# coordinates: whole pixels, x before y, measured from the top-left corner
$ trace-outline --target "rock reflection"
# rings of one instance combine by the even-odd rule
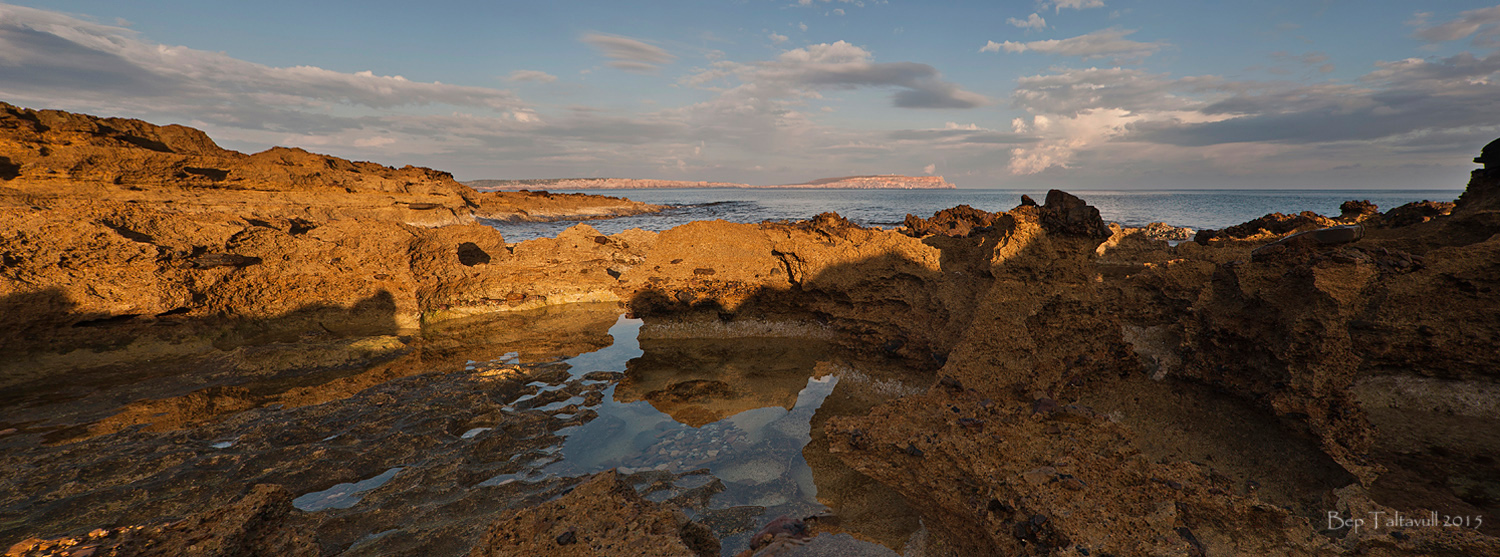
[[[565,437],[558,460],[545,468],[545,477],[577,477],[614,468],[634,481],[649,499],[679,504],[720,537],[727,555],[747,544],[751,531],[779,516],[807,516],[841,512],[820,502],[819,488],[804,449],[814,437],[814,417],[840,383],[840,372],[852,369],[833,362],[835,349],[825,341],[796,338],[683,338],[635,340],[642,323],[622,318],[611,331],[616,346],[568,360],[576,377],[590,372],[624,370],[597,406],[588,407],[598,415],[586,424],[556,432]],[[897,549],[916,528],[882,522],[882,532],[860,533],[861,521],[843,527],[860,539],[879,541]],[[846,535],[838,538],[843,549],[869,555],[890,551]],[[864,489],[841,465],[822,474],[841,478],[841,488]],[[903,503],[884,497],[893,515],[902,515]],[[834,496],[838,502],[870,498],[859,494]],[[837,460],[823,454],[816,459],[825,467]],[[497,481],[525,480],[525,475],[502,478]],[[608,350],[613,357],[599,357]]]
[[[744,338],[739,339],[649,339],[640,341],[645,354],[630,363],[629,368],[616,391],[616,399],[623,402],[648,401],[651,406],[688,426],[697,427],[745,412],[769,407],[792,408],[817,363],[829,357],[831,347],[821,341],[790,338]]]

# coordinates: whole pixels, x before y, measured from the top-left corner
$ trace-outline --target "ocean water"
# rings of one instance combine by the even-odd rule
[[[694,220],[722,219],[733,222],[755,223],[770,220],[801,220],[829,210],[864,226],[899,227],[908,213],[927,218],[939,210],[963,204],[989,211],[1005,211],[1017,206],[1023,193],[1042,203],[1047,191],[997,189],[891,190],[766,189],[710,188],[700,189],[618,190],[571,190],[576,192],[615,196],[674,207],[662,213],[586,222],[608,235],[632,228],[660,231]],[[1100,210],[1104,220],[1134,227],[1156,222],[1198,229],[1216,229],[1238,224],[1273,212],[1294,213],[1308,210],[1336,217],[1340,203],[1350,200],[1369,200],[1385,210],[1413,201],[1452,201],[1462,193],[1461,189],[1447,190],[1174,190],[1152,191],[1088,191],[1072,192]],[[552,237],[578,221],[563,221],[548,223],[492,223],[510,243],[540,237]]]

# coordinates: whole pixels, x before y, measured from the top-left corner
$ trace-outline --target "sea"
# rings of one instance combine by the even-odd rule
[[[700,189],[594,190],[558,190],[553,193],[586,193],[619,197],[671,207],[666,212],[583,222],[608,235],[634,227],[659,232],[691,221],[720,219],[739,223],[806,219],[823,212],[835,212],[861,225],[890,228],[901,226],[907,213],[927,218],[939,210],[965,204],[985,211],[1005,211],[1018,206],[1022,195],[1029,195],[1040,204],[1045,200],[1046,190],[982,189],[936,189],[884,190],[708,188]],[[1156,222],[1195,229],[1216,229],[1238,224],[1275,212],[1294,213],[1310,210],[1327,216],[1338,216],[1340,203],[1350,200],[1368,200],[1384,211],[1414,201],[1454,201],[1464,190],[1170,190],[1148,191],[1078,191],[1070,192],[1099,209],[1104,220],[1134,227]],[[510,223],[489,221],[510,242],[554,236],[581,221]]]

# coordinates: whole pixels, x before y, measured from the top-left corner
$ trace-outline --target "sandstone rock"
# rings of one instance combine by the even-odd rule
[[[387,220],[422,226],[471,223],[478,217],[523,220],[602,217],[658,211],[661,207],[613,198],[585,195],[555,196],[513,192],[480,193],[455,181],[448,173],[408,166],[398,169],[367,162],[353,162],[292,148],[277,147],[251,155],[221,149],[201,131],[177,125],[157,126],[137,120],[98,117],[50,110],[36,111],[0,103],[0,204],[69,210],[77,203],[136,203],[157,205],[160,210],[183,213],[222,212],[265,220],[286,219],[326,220],[352,218]]]
[[[1144,227],[1142,233],[1145,237],[1156,240],[1175,241],[1184,241],[1192,239],[1194,231],[1188,228],[1171,226],[1160,222],[1153,222]]]
[[[1345,202],[1340,205],[1340,213],[1339,220],[1358,222],[1368,219],[1379,214],[1378,206],[1367,200],[1351,200]]]
[[[1293,232],[1299,232],[1339,225],[1338,222],[1309,211],[1305,211],[1296,215],[1288,215],[1280,213],[1273,213],[1245,223],[1220,230],[1200,230],[1194,238],[1195,242],[1202,244],[1212,240],[1235,240],[1258,239],[1270,236],[1278,236]]]
[[[681,512],[664,505],[645,500],[612,470],[596,475],[556,501],[521,510],[496,521],[482,540],[469,554],[474,557],[568,555],[670,556],[693,555],[710,557],[718,555],[720,546],[706,527],[688,521]]]
[[[1429,221],[1435,218],[1449,215],[1456,205],[1452,202],[1444,202],[1423,201],[1408,203],[1387,211],[1379,220],[1379,224],[1388,227],[1402,227]]]
[[[988,227],[1003,213],[991,213],[973,208],[967,205],[960,205],[953,208],[938,211],[929,219],[922,219],[913,215],[906,216],[904,225],[908,234],[919,237],[937,234],[959,237],[968,237],[974,229]]]

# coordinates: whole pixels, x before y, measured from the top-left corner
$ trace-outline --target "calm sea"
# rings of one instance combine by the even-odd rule
[[[613,190],[567,191],[626,197],[634,200],[674,207],[663,213],[586,222],[607,235],[631,228],[660,231],[694,220],[717,219],[748,223],[770,220],[803,219],[831,210],[864,226],[898,227],[908,213],[927,217],[939,210],[963,204],[989,211],[1005,211],[1017,206],[1023,193],[1042,203],[1046,191],[984,189],[903,190],[754,189],[709,188],[704,189]],[[1413,201],[1453,201],[1463,190],[1448,190],[1177,190],[1155,191],[1087,191],[1072,192],[1100,210],[1104,219],[1133,227],[1158,222],[1197,229],[1229,227],[1273,212],[1292,213],[1308,210],[1336,217],[1340,203],[1349,200],[1369,200],[1385,210]],[[511,242],[555,235],[576,221],[545,223],[491,223]]]

